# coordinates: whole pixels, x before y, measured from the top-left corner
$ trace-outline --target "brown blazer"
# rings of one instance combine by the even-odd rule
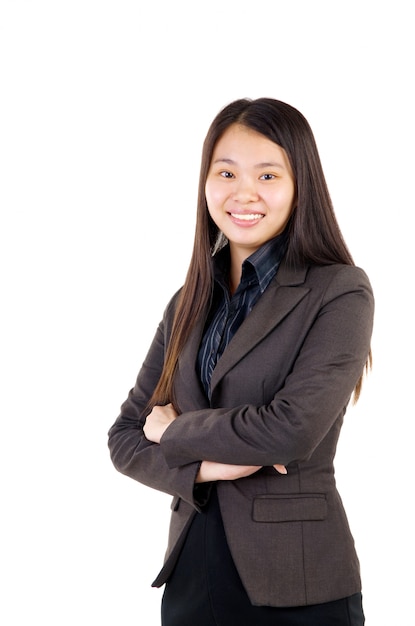
[[[359,268],[344,265],[314,266],[292,270],[283,261],[276,276],[228,345],[215,370],[211,381],[212,397],[210,404],[200,385],[195,366],[204,320],[197,324],[181,356],[175,382],[175,391],[181,414],[166,431],[159,445],[148,442],[142,432],[146,404],[160,375],[165,347],[169,337],[176,297],[168,306],[134,386],[109,434],[109,446],[114,465],[121,472],[151,487],[173,495],[171,523],[165,565],[152,585],[161,586],[169,577],[193,515],[197,514],[198,505],[194,498],[194,482],[200,461],[205,459],[224,463],[262,465],[261,470],[247,478],[217,483],[219,501],[227,538],[236,567],[252,603],[256,605],[297,606],[331,601],[361,591],[358,557],[334,478],[333,460],[345,411],[368,354],[372,329],[374,304],[371,286],[365,273]],[[288,475],[280,475],[272,467],[276,463],[287,465]]]

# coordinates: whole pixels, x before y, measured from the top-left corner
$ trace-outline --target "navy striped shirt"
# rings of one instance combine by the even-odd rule
[[[214,290],[212,303],[198,355],[198,366],[201,383],[208,397],[210,398],[210,383],[213,371],[228,344],[244,320],[265,290],[276,273],[286,248],[287,239],[284,233],[267,242],[245,260],[243,264],[240,283],[234,294],[230,294],[228,281],[230,260],[229,251],[229,245],[222,249],[213,257],[214,267]]]

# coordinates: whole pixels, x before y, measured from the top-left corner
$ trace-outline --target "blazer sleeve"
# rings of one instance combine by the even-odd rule
[[[373,321],[374,303],[371,286],[365,272],[353,266],[340,266],[339,271],[334,272],[321,297],[317,312],[282,388],[277,390],[270,404],[261,406],[245,405],[227,408],[205,409],[183,413],[168,428],[161,439],[160,445],[169,467],[177,467],[201,459],[226,463],[269,466],[278,463],[285,464],[307,460],[337,420],[343,416],[357,381],[362,373],[369,352]],[[300,317],[297,324],[306,323]],[[284,333],[282,321],[279,332]]]
[[[143,426],[148,413],[147,404],[159,379],[163,365],[169,327],[168,320],[172,318],[171,312],[174,307],[175,297],[167,307],[137,378],[135,385],[122,405],[120,414],[108,432],[108,443],[111,459],[116,469],[120,472],[150,487],[174,496],[178,496],[198,510],[198,505],[195,501],[193,491],[200,464],[196,462],[191,462],[172,469],[168,465],[159,445],[147,440],[143,432]]]

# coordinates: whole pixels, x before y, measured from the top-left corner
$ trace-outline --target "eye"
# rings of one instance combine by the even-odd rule
[[[262,175],[261,175],[260,179],[268,181],[268,180],[272,180],[276,178],[277,177],[273,174],[267,173]]]
[[[227,171],[222,171],[220,172],[220,176],[221,176],[228,179],[233,178],[234,176],[231,172]]]

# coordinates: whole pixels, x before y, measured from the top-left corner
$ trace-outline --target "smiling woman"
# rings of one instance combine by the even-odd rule
[[[173,496],[170,532],[165,563],[152,585],[166,585],[162,605],[162,626],[253,626],[306,626],[362,626],[364,622],[359,565],[353,539],[335,482],[333,461],[344,416],[352,393],[358,399],[364,372],[370,364],[374,301],[371,286],[364,271],[356,267],[337,224],[312,132],[302,113],[286,103],[265,98],[237,100],[223,109],[211,123],[203,146],[194,247],[184,287],[170,300],[136,382],[109,433],[110,454],[116,469],[144,484]]]
[[[264,243],[282,232],[287,224],[295,202],[295,183],[290,164],[285,150],[259,133],[239,124],[234,124],[227,129],[216,144],[205,186],[206,201],[211,218],[229,241],[231,256],[230,278],[233,292],[240,282],[242,262]]]

